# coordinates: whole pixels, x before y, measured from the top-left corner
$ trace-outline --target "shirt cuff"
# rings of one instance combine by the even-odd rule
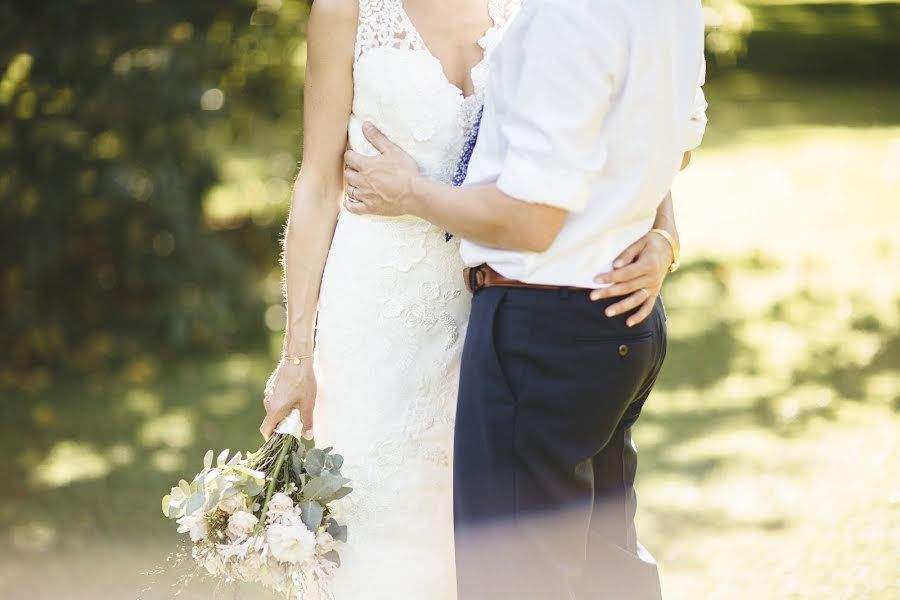
[[[517,200],[529,203],[546,205],[572,212],[582,212],[586,207],[589,196],[590,184],[584,173],[576,170],[565,171],[541,164],[533,159],[527,159],[511,152],[507,157],[496,185],[501,192]]]
[[[685,152],[689,152],[694,150],[700,146],[704,137],[707,121],[705,115],[703,118],[691,123],[688,133],[685,145]]]
[[[694,110],[687,128],[687,134],[685,142],[685,152],[691,151],[700,146],[704,136],[708,121],[706,113],[708,106],[702,88],[698,88],[696,93],[694,105]]]

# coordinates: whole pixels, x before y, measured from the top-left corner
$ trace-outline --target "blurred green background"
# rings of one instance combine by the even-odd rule
[[[205,448],[256,448],[261,389],[277,355],[283,318],[277,257],[289,193],[300,155],[307,3],[300,0],[100,0],[21,2],[0,3],[0,390],[3,416],[0,510],[0,597],[7,599],[171,599],[178,570],[159,571],[177,536],[159,511],[159,498],[180,477],[195,472]],[[896,599],[900,500],[900,235],[900,2],[775,0],[711,1],[707,5],[710,132],[674,189],[686,263],[665,285],[672,345],[664,374],[635,434],[642,451],[639,529],[660,563],[667,599]],[[210,598],[209,587],[189,586],[182,598]]]

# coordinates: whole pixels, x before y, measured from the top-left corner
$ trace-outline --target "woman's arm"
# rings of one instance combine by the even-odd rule
[[[309,356],[313,353],[316,315],[322,276],[344,194],[343,161],[353,94],[353,62],[359,5],[352,0],[318,0],[312,4],[307,33],[308,54],[304,93],[304,141],[302,165],[294,185],[285,236],[283,258],[287,319],[283,352],[285,357]],[[267,438],[280,421],[295,407],[300,409],[306,431],[311,431],[316,388],[311,358],[296,363],[282,360],[270,378],[265,395],[266,418],[259,429]]]

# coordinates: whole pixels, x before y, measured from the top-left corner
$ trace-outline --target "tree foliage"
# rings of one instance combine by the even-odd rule
[[[263,228],[237,223],[225,230],[210,224],[203,211],[203,197],[217,181],[218,146],[239,143],[262,124],[300,106],[300,74],[293,58],[302,43],[307,3],[287,0],[193,0],[189,3],[148,0],[82,0],[69,2],[3,2],[0,11],[0,127],[0,305],[3,309],[0,343],[6,372],[64,360],[89,369],[147,346],[175,348],[217,347],[264,332],[254,266],[274,264],[277,248],[277,224]]]

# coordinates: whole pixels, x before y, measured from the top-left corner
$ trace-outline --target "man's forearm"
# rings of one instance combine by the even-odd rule
[[[503,193],[493,184],[460,188],[446,185],[424,178],[419,178],[413,183],[408,206],[409,212],[467,240],[492,247],[540,252],[549,248],[561,228],[567,213],[563,210],[544,205],[522,202]]]

